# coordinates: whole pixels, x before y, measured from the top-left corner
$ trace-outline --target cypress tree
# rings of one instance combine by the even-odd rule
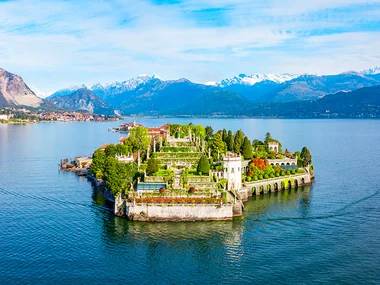
[[[253,155],[252,150],[252,146],[247,136],[246,138],[245,136],[242,148],[242,155],[243,155],[245,159],[251,159]]]
[[[147,167],[146,171],[148,175],[151,175],[158,171],[159,169],[158,161],[156,159],[152,158],[151,158],[148,160]]]
[[[223,129],[222,134],[222,140],[225,142],[227,142],[227,133],[226,129]]]
[[[240,154],[241,152],[242,145],[244,137],[244,133],[240,130],[238,130],[235,135],[234,140],[234,151],[236,154]]]
[[[230,152],[234,151],[234,137],[231,130],[229,130],[228,133],[226,141],[228,151],[232,151]]]
[[[208,174],[210,169],[210,165],[208,160],[206,156],[203,154],[200,159],[197,168],[197,172],[200,173],[204,174]]]

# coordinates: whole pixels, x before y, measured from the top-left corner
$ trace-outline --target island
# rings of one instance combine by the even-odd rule
[[[103,145],[93,152],[92,157],[77,157],[74,163],[74,168],[82,173],[87,169],[87,176],[97,187],[101,187],[106,198],[113,202],[113,214],[135,221],[187,221],[230,220],[237,216],[241,216],[244,209],[244,202],[252,195],[264,195],[268,193],[311,184],[314,179],[312,157],[307,147],[293,153],[283,147],[280,142],[267,133],[263,141],[256,139],[252,141],[240,130],[234,132],[225,129],[214,132],[211,126],[168,124],[159,127],[147,128],[134,122],[119,127],[127,132],[127,136],[120,139],[119,143]]]

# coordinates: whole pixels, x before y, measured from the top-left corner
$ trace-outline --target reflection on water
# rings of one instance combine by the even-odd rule
[[[114,216],[112,212],[112,206],[104,197],[100,189],[93,187],[93,199],[96,204],[102,206],[108,206],[110,210],[109,214],[103,216],[102,220],[105,237],[108,240],[124,242],[126,239],[139,241],[143,238],[146,242],[169,241],[173,243],[183,240],[196,241],[201,241],[206,244],[215,242],[216,241],[224,243],[234,243],[238,242],[237,238],[243,230],[247,221],[259,221],[272,220],[277,218],[282,219],[287,212],[292,213],[292,217],[302,218],[308,216],[308,209],[310,205],[310,191],[312,186],[305,186],[293,189],[289,189],[263,195],[250,197],[245,204],[245,209],[242,217],[238,217],[231,221],[186,222],[140,222],[136,221],[132,222],[124,218]],[[224,236],[225,240],[216,238],[214,236]]]

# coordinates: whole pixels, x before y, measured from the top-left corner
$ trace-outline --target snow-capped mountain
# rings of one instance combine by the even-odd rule
[[[361,71],[360,73],[366,75],[370,75],[379,74],[380,72],[380,66],[378,66],[373,68],[372,68]]]
[[[71,94],[76,91],[82,88],[86,88],[88,87],[84,84],[80,85],[71,85],[70,87],[62,89],[59,90],[47,97],[46,98],[46,99],[50,99],[59,96],[65,96]]]
[[[88,87],[88,88],[96,94],[104,93],[120,94],[129,91],[135,90],[139,85],[144,84],[154,79],[162,80],[156,75],[154,75],[151,77],[145,74],[143,74],[136,77],[137,78],[132,78],[121,82],[103,83],[98,83]]]
[[[210,83],[205,85],[212,85],[222,87],[224,87],[232,85],[247,85],[251,86],[256,84],[257,83],[267,80],[267,81],[271,81],[277,83],[282,83],[291,80],[300,76],[300,74],[295,74],[287,73],[281,74],[269,73],[267,74],[254,74],[252,75],[240,74],[231,78],[227,78],[221,81],[220,83],[212,84],[210,84],[214,82],[207,82]]]
[[[133,78],[121,82],[117,82],[117,81],[109,83],[98,83],[91,85],[72,86],[68,88],[62,89],[49,96],[48,98],[53,98],[57,96],[64,96],[72,93],[82,88],[86,88],[88,89],[103,99],[130,91],[132,91],[142,84],[145,84],[153,80],[162,80],[159,76],[155,75],[151,76],[151,77],[145,74],[143,74]]]

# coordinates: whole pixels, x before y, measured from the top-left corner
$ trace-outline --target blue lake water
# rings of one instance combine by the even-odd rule
[[[28,125],[0,125],[0,284],[195,284],[380,284],[380,120],[279,120],[235,119],[136,119],[137,123],[149,126],[157,126],[168,122],[210,125],[216,130],[223,128],[236,130],[241,128],[249,137],[263,139],[267,130],[292,152],[306,146],[311,150],[317,180],[311,187],[254,197],[247,204],[243,217],[229,222],[167,223],[138,223],[115,217],[104,206],[104,200],[83,177],[57,171],[60,158],[87,155],[102,144],[119,142],[120,134],[107,131],[109,127],[116,126],[120,123],[44,123]]]

